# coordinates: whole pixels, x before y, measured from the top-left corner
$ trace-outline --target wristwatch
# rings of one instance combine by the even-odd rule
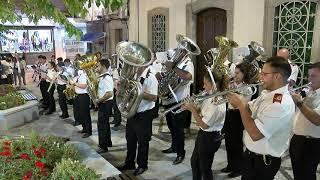
[[[301,108],[303,104],[303,101],[298,101],[297,103],[296,101],[296,106],[299,108]]]

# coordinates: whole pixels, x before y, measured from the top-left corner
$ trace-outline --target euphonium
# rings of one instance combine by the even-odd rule
[[[76,96],[75,90],[73,85],[71,85],[67,87],[63,92],[65,95],[68,101],[69,100],[74,99]]]
[[[174,66],[176,66],[187,56],[191,54],[192,55],[198,55],[202,52],[201,51],[197,44],[195,43],[190,39],[184,36],[177,34],[176,39],[178,43],[178,47],[175,51],[173,56],[171,60],[174,64]],[[167,97],[171,94],[170,87],[174,91],[182,85],[188,82],[183,82],[172,69],[168,71],[165,67],[161,75],[163,77],[159,80],[159,84],[158,93],[159,98],[164,99],[169,98]]]
[[[76,62],[76,66],[79,70],[80,69],[84,70],[87,76],[87,88],[88,94],[92,100],[94,100],[98,98],[98,78],[95,72],[95,69],[94,69],[99,60],[97,55],[83,55],[85,56],[81,56]],[[98,105],[96,104],[95,104],[96,106]]]
[[[151,64],[152,53],[150,49],[137,42],[128,42],[124,41],[117,44],[116,49],[117,54],[120,60],[123,61],[123,66],[120,77],[120,86],[116,95],[117,101],[117,105],[121,113],[125,118],[129,118],[133,117],[136,113],[143,96],[143,92],[141,83],[137,79],[136,75],[138,67],[147,66]]]
[[[229,93],[234,92],[247,96],[255,94],[257,90],[256,86],[262,85],[262,83],[257,83],[255,84],[250,84],[224,91],[220,92],[216,92],[211,94],[204,95],[200,93],[200,95],[194,95],[189,98],[186,99],[188,100],[184,100],[161,113],[160,114],[161,116],[165,116],[166,114],[170,112],[175,113],[179,113],[183,111],[181,108],[182,105],[191,101],[192,102],[196,104],[200,104],[201,103],[205,100],[214,97],[222,97],[214,104],[222,104],[227,102],[226,98],[224,96],[228,94]],[[243,91],[243,89],[248,89],[246,88],[250,87],[254,88],[254,90],[250,92],[248,91]],[[173,110],[178,109],[175,111]]]

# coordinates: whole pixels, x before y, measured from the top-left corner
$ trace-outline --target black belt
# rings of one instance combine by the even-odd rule
[[[300,135],[294,134],[295,136],[302,137],[307,139],[320,140],[320,138],[318,138],[306,135]]]
[[[235,112],[239,111],[239,109],[229,109],[226,111]]]
[[[280,158],[278,157],[277,157],[269,155],[264,155],[257,153],[253,152],[246,148],[245,153],[246,153],[251,156],[254,155],[254,156],[258,156],[261,157],[259,156],[263,157],[264,156],[270,158]]]

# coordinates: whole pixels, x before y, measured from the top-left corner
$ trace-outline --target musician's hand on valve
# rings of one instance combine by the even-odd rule
[[[302,96],[299,94],[295,93],[291,93],[291,96],[292,98],[295,103],[303,101],[302,100]]]
[[[161,80],[162,78],[162,76],[160,72],[157,72],[155,75],[157,79],[157,80]]]
[[[227,98],[228,102],[235,108],[239,109],[241,107],[245,107],[247,103],[246,99],[241,95],[234,93],[228,93]]]
[[[72,80],[69,80],[69,84],[72,85],[74,85],[76,82]]]
[[[174,65],[174,63],[169,61],[167,61],[163,64],[165,65],[167,69],[173,69]]]

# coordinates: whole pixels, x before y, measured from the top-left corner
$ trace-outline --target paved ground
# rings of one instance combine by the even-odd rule
[[[149,162],[149,170],[144,173],[139,179],[147,179],[149,180],[154,179],[187,180],[192,179],[192,175],[190,165],[190,157],[193,150],[195,137],[197,130],[194,124],[192,124],[191,137],[186,139],[186,158],[184,162],[178,165],[171,165],[175,157],[174,155],[167,155],[162,153],[160,151],[169,147],[171,138],[165,125],[161,133],[158,132],[159,126],[159,119],[155,119],[153,123],[153,133],[154,135],[150,143]],[[39,120],[37,120],[23,126],[6,131],[0,132],[0,135],[26,135],[32,131],[32,130],[44,135],[49,134],[70,138],[73,140],[85,142],[97,150],[97,142],[98,142],[96,121],[97,123],[97,112],[92,111],[93,135],[89,138],[84,139],[76,132],[81,126],[75,127],[71,125],[73,118],[71,118],[64,120],[59,119],[60,110],[57,102],[57,112],[49,116],[41,115]],[[103,154],[106,160],[115,166],[117,166],[124,161],[126,154],[126,144],[124,127],[123,125],[119,131],[111,131],[112,137],[113,147],[111,147],[108,153]],[[226,166],[226,155],[224,143],[222,144],[214,159],[213,168],[214,178],[218,180],[227,179],[226,174],[220,173],[219,170]],[[280,180],[289,180],[293,179],[292,171],[289,157],[287,154],[283,159],[280,170],[275,179]],[[28,83],[27,88],[31,89],[36,96],[40,97],[40,92],[38,87],[35,86],[38,84],[31,81],[31,74],[29,71],[28,76]],[[72,116],[72,106],[69,106],[69,112]],[[317,179],[320,179],[320,171],[318,171]],[[232,179],[240,179],[239,177]],[[132,173],[130,171],[126,173]]]

